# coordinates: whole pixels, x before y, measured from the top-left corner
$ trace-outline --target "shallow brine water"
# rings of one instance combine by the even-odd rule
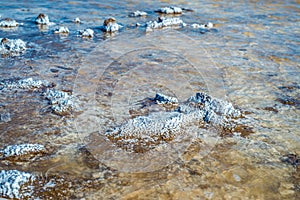
[[[46,150],[28,155],[5,157],[4,151],[0,152],[0,170],[17,170],[31,173],[36,179],[22,185],[19,192],[10,195],[1,188],[0,197],[6,198],[51,199],[300,199],[299,157],[300,151],[300,119],[299,18],[300,4],[296,1],[273,2],[241,1],[233,3],[218,1],[143,1],[108,1],[104,2],[92,1],[24,1],[0,1],[0,19],[11,18],[22,24],[14,28],[0,28],[0,38],[21,39],[26,42],[27,50],[19,55],[2,55],[0,62],[0,149],[17,144],[42,144]],[[240,117],[228,117],[228,122],[193,120],[183,111],[177,111],[190,105],[189,98],[199,92],[207,93],[210,97],[229,102],[242,113]],[[56,111],[49,96],[49,90],[59,91],[72,97],[72,109],[65,113]],[[146,32],[145,22],[154,21],[159,17],[180,18],[187,26],[173,26]],[[28,78],[49,82],[39,87],[8,87],[4,83],[15,83]],[[123,27],[115,33],[104,33],[101,29],[104,20],[111,16]],[[164,6],[176,6],[184,9],[182,14],[172,15],[160,14],[154,11]],[[157,93],[177,98],[176,105],[159,105],[155,99]],[[36,25],[35,20],[40,13],[46,13],[53,25]],[[87,28],[94,29],[94,38],[80,38],[79,31]],[[61,26],[69,27],[69,34],[53,34],[54,30]],[[181,120],[178,126],[165,132],[160,129],[179,119]],[[193,28],[192,23],[202,24],[213,22],[214,28]],[[149,15],[141,17],[129,17],[130,13],[137,10],[144,11]],[[134,120],[142,120],[141,127],[134,127]],[[81,23],[72,22],[77,16]],[[5,179],[0,176],[0,184]],[[122,130],[114,135],[115,130]]]

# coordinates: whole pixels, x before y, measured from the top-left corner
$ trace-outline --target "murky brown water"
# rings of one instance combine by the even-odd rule
[[[74,1],[70,2],[22,3],[4,1],[0,3],[0,16],[13,18],[25,24],[15,29],[0,29],[0,37],[19,38],[27,42],[29,47],[23,55],[16,57],[5,57],[0,59],[0,79],[33,77],[55,83],[58,90],[71,91],[78,105],[71,115],[62,117],[51,113],[48,103],[42,96],[40,90],[24,90],[1,92],[0,113],[10,113],[12,120],[0,123],[0,149],[10,144],[37,143],[47,146],[48,153],[35,159],[19,162],[7,160],[0,160],[0,169],[15,169],[35,173],[39,178],[34,184],[34,198],[51,199],[300,199],[299,168],[283,162],[279,159],[289,153],[300,155],[300,115],[299,32],[299,2],[287,1],[281,3],[248,1],[232,3],[217,1],[198,2],[182,1],[148,1],[141,3],[134,1],[117,2],[111,1],[104,3]],[[157,92],[176,97],[182,102],[199,91],[203,91],[214,97],[230,101],[244,113],[244,119],[239,119],[245,126],[237,131],[246,137],[225,133],[214,127],[204,128],[186,127],[185,133],[175,141],[147,153],[135,154],[119,150],[104,135],[105,131],[121,124],[133,117],[129,111],[139,110],[144,99],[153,98]],[[146,34],[143,27],[136,28],[131,25],[157,19],[154,9],[172,4],[180,7],[193,8],[195,12],[186,12],[179,17],[188,24],[211,22],[215,24],[214,29],[203,34],[198,30],[190,28],[157,30]],[[32,22],[40,12],[46,13],[55,24],[68,26],[71,32],[65,37],[53,34],[54,26],[41,30]],[[99,28],[106,16],[114,16],[124,27],[121,31],[112,35],[103,34]],[[95,30],[95,37],[91,39],[78,38],[76,30],[91,28]],[[127,15],[134,10],[148,11],[149,15],[141,18],[131,18]],[[75,24],[71,21],[76,17],[80,17],[83,23]]]

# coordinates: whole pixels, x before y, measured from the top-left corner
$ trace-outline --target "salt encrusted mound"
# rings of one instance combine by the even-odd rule
[[[70,114],[72,110],[74,107],[73,97],[66,92],[51,89],[47,89],[45,93],[44,94],[46,98],[47,99],[49,100],[51,107],[54,113],[62,116],[65,115]]]
[[[119,30],[122,26],[118,24],[117,23],[115,18],[111,17],[109,18],[104,20],[103,26],[101,26],[101,30],[105,32],[115,32]]]
[[[183,10],[181,8],[177,7],[172,7],[172,6],[170,7],[164,7],[157,10],[155,11],[157,12],[165,14],[182,14]]]
[[[56,34],[69,34],[69,29],[66,27],[61,27],[57,28],[54,32]]]
[[[231,103],[216,99],[209,96],[204,93],[198,93],[194,96],[190,97],[187,102],[168,112],[153,112],[146,116],[139,116],[129,120],[120,126],[106,132],[107,137],[121,147],[131,151],[140,151],[140,149],[151,149],[156,145],[168,141],[173,140],[173,138],[185,131],[185,127],[189,127],[191,125],[205,123],[209,122],[213,125],[224,127],[230,126],[229,123],[230,118],[238,117],[241,113],[233,107]],[[154,100],[158,105],[174,103],[178,104],[178,100],[175,98],[160,94],[156,94]]]
[[[1,197],[10,198],[16,198],[21,199],[23,198],[30,197],[33,192],[32,190],[30,191],[26,191],[26,193],[21,192],[21,189],[23,185],[30,182],[35,180],[35,176],[29,173],[15,170],[1,170],[0,173],[0,195]]]
[[[37,17],[35,21],[37,24],[44,25],[54,25],[54,23],[49,21],[49,19],[48,15],[41,13],[37,16]]]
[[[9,18],[6,18],[0,21],[0,27],[11,28],[11,27],[15,27],[19,26],[19,23],[17,22],[13,19]]]
[[[155,100],[157,104],[178,104],[178,99],[174,97],[170,97],[159,93],[157,93],[154,99]]]
[[[14,157],[20,157],[24,156],[40,154],[45,152],[46,150],[44,146],[39,144],[19,144],[17,145],[10,145],[5,147],[4,149],[0,150],[0,156],[1,154],[3,159]]]
[[[52,86],[49,82],[41,80],[33,80],[33,78],[26,78],[28,79],[14,80],[4,80],[0,81],[0,90],[7,89],[37,89],[41,88],[48,87]]]
[[[138,11],[135,11],[129,14],[130,17],[138,17],[147,16],[147,13],[142,11],[136,10]]]
[[[26,48],[26,42],[25,42],[20,39],[16,39],[0,38],[0,54],[4,55],[6,54],[17,55],[21,53],[25,52]]]
[[[83,29],[85,30],[80,30],[79,33],[81,37],[88,38],[92,38],[94,35],[94,31],[91,29]]]
[[[153,29],[157,29],[165,27],[175,26],[179,26],[183,27],[187,25],[179,18],[168,18],[160,17],[159,16],[158,21],[150,21],[146,23],[146,31],[152,31]]]

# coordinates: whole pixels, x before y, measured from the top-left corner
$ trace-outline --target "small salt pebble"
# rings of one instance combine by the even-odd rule
[[[182,14],[182,10],[183,11],[181,8],[177,7],[174,7],[170,6],[172,7],[167,7],[161,8],[156,11],[157,12],[165,14]]]
[[[20,39],[16,39],[0,38],[0,54],[16,54],[24,52],[26,49],[26,43]]]
[[[53,32],[56,34],[69,34],[69,29],[66,27],[61,27],[57,29]]]
[[[209,22],[206,24],[192,24],[191,27],[194,28],[209,29],[213,28],[214,24],[213,26],[213,23]]]
[[[76,17],[73,21],[75,23],[80,23],[81,22],[80,18]]]
[[[102,31],[107,32],[115,32],[119,30],[122,26],[118,24],[117,23],[115,18],[111,17],[109,18],[104,20],[103,26],[101,28]]]
[[[147,16],[147,13],[142,11],[137,11],[139,10],[136,11],[129,14],[130,17],[136,17]]]
[[[81,37],[88,37],[92,38],[94,34],[94,31],[91,29],[83,29],[85,30],[80,30],[79,33]]]
[[[41,13],[40,13],[36,19],[35,21],[37,24],[44,25],[52,25],[55,23],[50,22],[49,19],[48,15]]]
[[[0,27],[10,28],[11,27],[15,27],[19,26],[19,23],[17,22],[13,19],[9,18],[6,18],[0,21]]]
[[[165,27],[176,26],[181,26],[183,27],[187,25],[179,18],[168,18],[160,17],[159,16],[158,21],[151,21],[146,23],[146,32],[151,31],[154,29],[157,29]]]

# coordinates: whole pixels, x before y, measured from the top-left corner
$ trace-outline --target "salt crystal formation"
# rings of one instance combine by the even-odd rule
[[[153,112],[146,116],[140,116],[129,120],[124,124],[106,132],[107,137],[118,145],[130,151],[135,151],[140,148],[145,149],[153,148],[156,145],[171,140],[185,130],[183,129],[196,122],[209,122],[214,125],[223,127],[227,126],[227,121],[229,118],[238,117],[241,113],[233,107],[232,104],[224,101],[213,98],[203,93],[197,93],[196,95],[191,97],[187,102],[170,112]],[[157,104],[179,103],[176,98],[158,94],[154,99]]]
[[[79,33],[81,37],[88,38],[92,38],[94,35],[94,31],[91,29],[83,29],[85,30],[80,30]]]
[[[147,16],[147,13],[142,11],[137,11],[139,10],[136,11],[129,14],[130,17],[138,17]]]
[[[13,19],[9,18],[6,18],[0,21],[0,27],[11,28],[11,27],[15,27],[19,26],[19,23],[17,22]]]
[[[118,24],[117,23],[115,18],[111,17],[109,18],[104,20],[103,26],[101,28],[102,31],[107,32],[115,32],[119,30],[122,26]]]
[[[28,197],[32,194],[33,191],[24,193],[21,190],[22,186],[25,184],[35,180],[35,176],[29,173],[16,170],[1,170],[0,173],[0,195],[1,197],[10,198],[16,198],[20,199]]]
[[[69,29],[66,27],[60,27],[53,32],[56,34],[69,34]]]
[[[160,17],[159,16],[158,21],[150,21],[146,23],[146,32],[154,30],[152,29],[157,29],[165,27],[176,26],[181,26],[183,27],[187,25],[179,18],[168,18]]]
[[[54,113],[62,116],[65,115],[70,114],[71,111],[74,106],[74,103],[72,99],[72,95],[70,95],[66,92],[51,89],[47,89],[47,90],[44,94],[46,98],[47,99],[49,100],[51,107]]]
[[[50,87],[52,85],[46,81],[40,80],[33,80],[33,78],[26,78],[28,79],[14,80],[6,80],[0,81],[0,90],[7,89],[37,89],[46,87]]]
[[[2,159],[3,159],[14,157],[19,157],[23,156],[34,155],[42,153],[46,151],[45,147],[43,145],[37,144],[20,144],[16,145],[10,145],[5,147],[4,149],[0,150],[0,155],[2,155]]]
[[[183,10],[181,8],[177,7],[172,7],[172,6],[170,7],[165,7],[161,8],[156,11],[157,12],[165,14],[182,14]]]
[[[20,39],[16,39],[0,38],[0,54],[5,55],[9,54],[12,55],[17,55],[21,53],[25,52],[26,48],[26,43]]]
[[[40,25],[53,25],[54,23],[49,21],[49,19],[48,15],[41,13],[40,13],[36,19],[35,22]]]

